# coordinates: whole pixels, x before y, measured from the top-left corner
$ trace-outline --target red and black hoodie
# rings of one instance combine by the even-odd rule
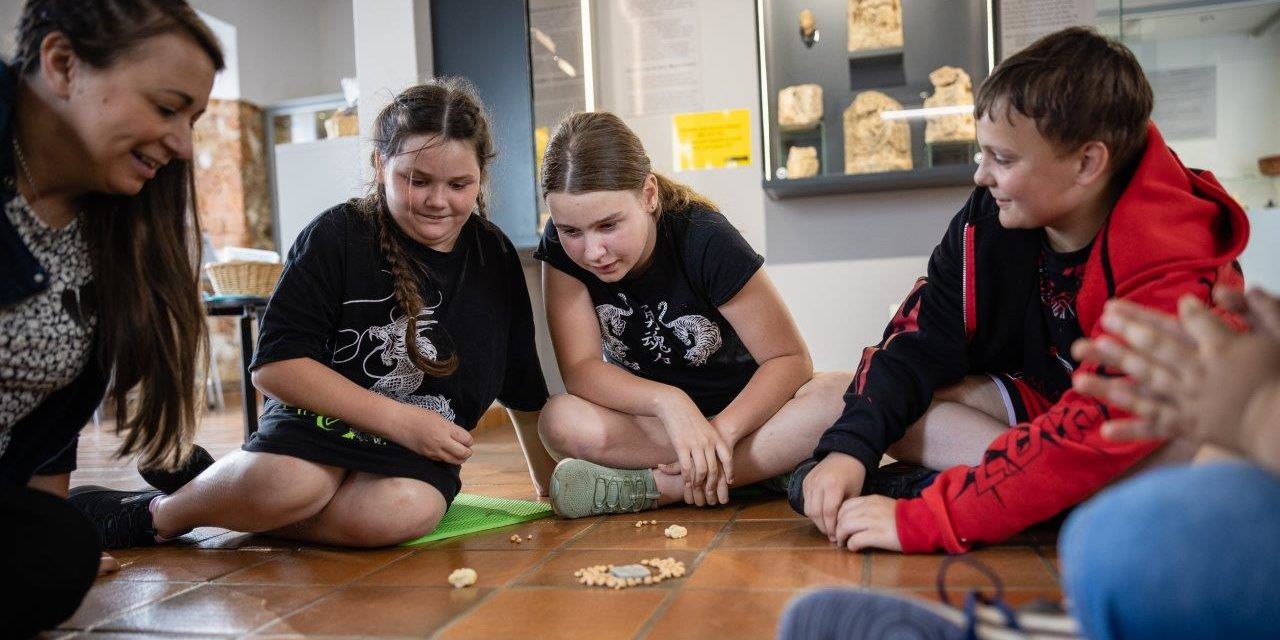
[[[1045,345],[1028,345],[1026,318],[1041,313],[1038,264],[1043,246],[1043,230],[1007,230],[998,222],[998,207],[986,188],[977,188],[955,218],[929,260],[927,277],[920,278],[890,323],[880,344],[865,349],[840,418],[821,438],[814,456],[819,459],[831,452],[847,453],[874,469],[884,453],[927,409],[935,392],[971,374],[1010,372],[1021,366],[1031,348],[1046,352]],[[981,466],[945,469],[919,498],[897,501],[897,531],[904,552],[964,552],[979,543],[996,543],[1083,501],[1159,446],[1160,442],[1112,443],[1101,438],[1099,426],[1107,419],[1125,415],[1105,403],[1067,389],[1047,412],[1008,430],[989,445]],[[1173,314],[1178,299],[1189,293],[1209,302],[1214,286],[1243,287],[1243,278],[1235,261],[1249,239],[1246,215],[1209,172],[1186,169],[1151,124],[1146,149],[1129,182],[1092,245],[1074,308],[1083,336],[1102,334],[1099,320],[1105,300],[1118,297]]]

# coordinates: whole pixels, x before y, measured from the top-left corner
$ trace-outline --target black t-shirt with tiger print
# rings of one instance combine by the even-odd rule
[[[736,295],[763,264],[763,257],[753,250],[735,227],[720,213],[700,207],[665,214],[660,218],[653,258],[643,273],[631,274],[620,282],[606,283],[571,260],[560,243],[556,229],[549,221],[534,257],[585,283],[599,318],[603,354],[608,361],[645,378],[680,388],[692,398],[704,415],[711,416],[723,410],[746,385],[759,366],[719,309]]]

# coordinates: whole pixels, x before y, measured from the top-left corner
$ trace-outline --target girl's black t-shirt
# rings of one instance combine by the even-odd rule
[[[408,358],[405,341],[406,319],[395,300],[393,279],[372,225],[348,202],[324,212],[302,231],[290,252],[281,278],[264,314],[253,369],[271,362],[306,357],[320,362],[360,386],[396,400],[436,412],[457,425],[471,430],[496,398],[510,409],[539,411],[549,396],[535,348],[533,319],[525,277],[517,254],[507,237],[498,228],[475,214],[466,222],[453,250],[445,254],[404,239],[409,254],[423,263],[428,274],[419,280],[424,306],[417,316],[417,342],[420,352],[432,359],[459,358],[456,372],[439,378],[423,373]],[[323,449],[349,462],[348,468],[395,474],[383,469],[392,459],[423,458],[399,445],[308,410],[268,399],[259,426],[258,439],[305,439],[310,447]]]
[[[647,379],[675,386],[686,392],[706,417],[720,413],[741,391],[759,366],[719,308],[733,299],[762,265],[764,258],[754,251],[734,226],[721,213],[697,206],[663,215],[658,222],[658,236],[652,260],[644,272],[607,284],[572,261],[561,245],[555,227],[549,221],[534,257],[584,283],[590,294],[600,325],[603,353],[606,360]]]

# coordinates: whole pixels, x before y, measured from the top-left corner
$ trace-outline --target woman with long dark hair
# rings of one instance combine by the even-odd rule
[[[198,290],[199,226],[191,202],[191,126],[205,109],[215,73],[223,67],[223,55],[214,35],[187,4],[180,0],[28,0],[22,11],[13,63],[0,66],[0,282],[0,511],[6,524],[0,528],[0,544],[20,552],[0,559],[1,574],[18,586],[3,601],[0,636],[28,635],[70,616],[92,582],[99,559],[98,541],[89,526],[62,499],[30,487],[35,471],[70,445],[104,397],[115,413],[122,455],[139,455],[144,466],[172,466],[187,457],[197,416],[197,366],[208,338]]]

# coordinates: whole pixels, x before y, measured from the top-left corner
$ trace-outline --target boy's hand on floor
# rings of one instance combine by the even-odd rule
[[[896,525],[896,500],[885,496],[870,495],[851,498],[845,501],[839,509],[835,538],[838,545],[855,552],[868,548],[876,548],[897,551],[902,551]]]
[[[838,518],[841,505],[848,499],[860,495],[866,476],[866,470],[862,463],[847,454],[832,452],[821,461],[804,477],[803,488],[805,514],[831,541],[835,542]]]
[[[1108,303],[1102,320],[1105,328],[1124,342],[1109,337],[1078,341],[1072,352],[1079,359],[1093,360],[1126,371],[1132,380],[1081,374],[1075,381],[1076,390],[1103,398],[1137,416],[1105,423],[1104,436],[1119,440],[1181,437],[1218,444],[1239,452],[1245,444],[1242,432],[1244,412],[1258,389],[1280,378],[1280,305],[1264,294],[1250,294],[1247,315],[1256,329],[1246,333],[1237,332],[1190,295],[1180,301],[1178,319],[1122,301]]]

